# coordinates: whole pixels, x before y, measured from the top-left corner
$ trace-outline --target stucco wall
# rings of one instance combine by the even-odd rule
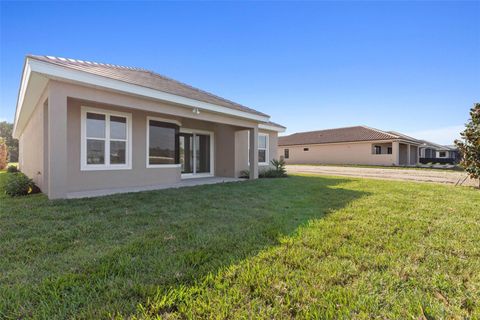
[[[336,144],[291,146],[285,147],[281,145],[278,149],[278,157],[284,156],[284,150],[289,148],[289,159],[285,159],[287,164],[353,164],[376,165],[392,165],[394,162],[394,158],[392,154],[372,154],[372,142],[366,143],[354,143]],[[304,151],[304,148],[308,148],[308,151]],[[384,148],[382,146],[382,153]]]
[[[19,164],[20,170],[33,180],[38,187],[43,191],[47,190],[44,168],[44,140],[46,133],[44,129],[45,125],[44,102],[46,101],[42,99],[38,103],[22,134],[21,135],[19,141]]]
[[[418,158],[418,148],[419,147],[411,145],[413,146],[410,146],[410,164],[413,165],[417,164]]]
[[[234,127],[226,125],[216,125],[215,144],[215,175],[225,177],[235,177],[235,152],[236,132]]]
[[[68,99],[68,110],[67,114],[68,120],[67,128],[68,153],[67,157],[68,161],[67,169],[68,171],[67,184],[68,192],[74,192],[91,190],[155,185],[172,183],[180,181],[180,168],[146,168],[146,118],[148,115],[153,116],[162,116],[158,114],[148,113],[142,111],[115,107],[111,107],[92,102],[82,102],[78,100]],[[84,105],[90,107],[132,113],[132,170],[112,170],[80,171],[81,121],[81,106]]]
[[[214,175],[225,177],[238,177],[241,170],[248,169],[248,153],[247,130],[238,127],[156,113],[111,106],[99,103],[74,99],[68,99],[68,177],[67,181],[68,187],[68,192],[74,192],[99,189],[142,186],[173,183],[180,181],[181,177],[180,168],[146,168],[146,116],[153,116],[180,121],[183,128],[214,132]],[[81,122],[80,115],[81,106],[132,113],[132,170],[80,171]],[[269,134],[269,149],[270,159],[276,154],[277,142],[277,132],[262,131]]]
[[[214,174],[218,176],[232,177],[237,176],[241,170],[248,168],[248,143],[246,139],[247,129],[258,125],[252,121],[203,111],[192,119],[192,109],[179,106],[103,90],[99,89],[55,81],[50,81],[43,100],[49,99],[50,103],[43,108],[37,106],[31,120],[32,124],[22,133],[20,139],[23,144],[21,155],[24,169],[51,198],[65,198],[68,193],[104,189],[124,188],[174,183],[181,180],[180,168],[146,168],[146,116],[155,116],[180,121],[183,128],[214,132]],[[80,162],[81,142],[81,106],[131,113],[132,117],[132,170],[108,170],[82,171]],[[276,154],[277,132],[269,132],[270,159]],[[45,176],[42,180],[34,176],[39,172]],[[65,133],[48,136],[48,131]],[[41,117],[52,112],[52,117]],[[39,161],[31,161],[38,155]],[[245,135],[237,135],[241,130]],[[48,178],[52,178],[46,187]],[[50,142],[54,142],[49,149]]]
[[[406,144],[402,144],[402,142],[399,146],[400,153],[399,160],[399,164],[402,165],[407,165],[408,163],[408,158],[407,153],[408,147]]]
[[[235,169],[237,177],[239,176],[241,171],[249,169],[248,152],[248,130],[242,130],[236,132],[236,146],[235,150],[236,154],[236,169]],[[270,165],[259,165],[259,170],[260,172],[271,166],[270,161],[274,159],[278,159],[277,155],[278,141],[278,133],[274,131],[260,130],[259,129],[259,133],[264,133],[269,135],[269,153],[267,161]]]

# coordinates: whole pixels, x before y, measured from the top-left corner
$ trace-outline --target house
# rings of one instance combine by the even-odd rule
[[[277,135],[286,129],[282,126],[271,122],[268,115],[185,84],[144,69],[47,56],[26,56],[19,92],[13,134],[20,142],[19,166],[22,171],[31,178],[50,199],[66,198],[93,195],[100,190],[103,194],[175,185],[187,179],[202,177],[238,177],[242,170],[248,169],[251,179],[257,178],[259,167],[269,165],[270,160],[277,154]]]
[[[389,132],[363,126],[348,127],[306,132],[296,133],[286,136],[279,137],[278,157],[282,157],[287,164],[347,164],[380,165],[388,166],[393,165],[414,165],[418,163],[418,159],[420,142],[412,137],[395,132]]]
[[[420,157],[419,161],[423,164],[431,163],[454,164],[459,161],[459,154],[457,148],[454,146],[445,146],[441,145],[428,141],[424,140],[420,140],[421,143],[420,148]]]

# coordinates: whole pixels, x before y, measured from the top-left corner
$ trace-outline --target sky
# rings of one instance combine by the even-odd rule
[[[146,68],[271,115],[271,120],[287,126],[287,133],[359,125],[396,131],[442,144],[451,144],[468,119],[468,112],[474,102],[480,102],[480,1],[428,2],[387,1],[379,2],[348,1],[332,2],[68,2],[10,2],[0,1],[0,120],[13,121],[25,54],[47,55]]]

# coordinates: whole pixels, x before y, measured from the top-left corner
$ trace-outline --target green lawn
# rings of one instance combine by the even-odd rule
[[[405,182],[308,176],[294,176],[283,179],[271,179],[111,196],[93,199],[48,201],[42,194],[12,199],[0,194],[0,318],[41,318],[45,319],[134,317],[189,318],[308,318],[405,319],[480,318],[480,191],[470,188]],[[0,181],[4,180],[6,173],[0,173]]]

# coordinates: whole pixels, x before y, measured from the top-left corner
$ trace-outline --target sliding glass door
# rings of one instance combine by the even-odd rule
[[[189,133],[179,133],[180,161],[182,173],[186,176],[188,175],[209,174],[213,173],[211,170],[211,134]]]
[[[187,173],[193,173],[193,162],[194,164],[193,155],[193,134],[179,133],[179,145],[181,170],[182,174]]]

